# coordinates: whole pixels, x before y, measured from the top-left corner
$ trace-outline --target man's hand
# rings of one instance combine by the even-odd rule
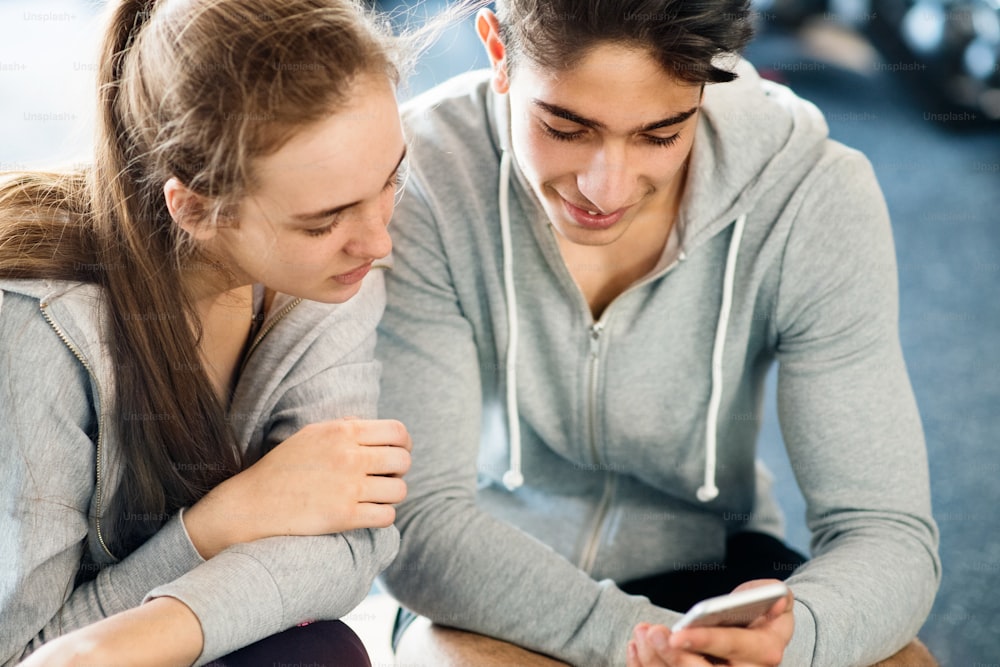
[[[641,623],[634,628],[633,639],[628,646],[627,667],[705,667],[716,663],[740,667],[776,666],[781,662],[784,652],[794,633],[793,596],[790,592],[786,597],[776,602],[768,611],[745,628],[714,627],[689,628],[673,633],[667,627]],[[778,580],[766,579],[747,582],[733,590],[738,591],[773,583]]]

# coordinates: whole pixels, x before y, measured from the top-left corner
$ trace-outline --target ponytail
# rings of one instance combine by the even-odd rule
[[[127,97],[139,82],[132,50],[155,5],[154,0],[124,0],[114,9],[100,58],[98,126],[95,164],[89,184],[94,224],[99,230],[98,264],[107,269],[99,274],[107,295],[112,360],[117,370],[116,406],[124,475],[108,511],[109,540],[98,534],[110,555],[122,557],[140,545],[161,527],[165,517],[194,502],[241,467],[239,451],[198,353],[198,316],[183,289],[177,253],[182,241],[167,211],[161,189],[163,180],[148,178],[151,148],[136,130],[149,121],[135,117],[136,104]]]
[[[0,278],[78,280],[104,287],[106,324],[116,387],[102,398],[112,402],[104,414],[112,415],[102,428],[116,430],[120,444],[121,482],[112,498],[97,497],[97,534],[102,546],[111,558],[122,558],[143,543],[179,508],[192,504],[220,482],[239,471],[242,462],[235,439],[198,355],[198,316],[182,287],[179,239],[160,192],[165,177],[149,172],[151,148],[135,130],[148,121],[137,117],[135,101],[126,98],[137,84],[133,49],[154,7],[154,0],[124,0],[113,6],[100,57],[97,124],[93,165],[87,169],[64,173],[15,173],[0,186]]]

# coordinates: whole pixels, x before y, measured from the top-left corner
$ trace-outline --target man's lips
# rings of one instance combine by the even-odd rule
[[[570,216],[578,225],[587,229],[598,230],[603,230],[611,227],[621,220],[630,207],[624,207],[608,214],[603,214],[580,207],[562,198],[564,207]]]
[[[347,285],[355,284],[364,278],[368,273],[372,266],[372,260],[363,265],[346,273],[334,276],[333,279],[338,282]]]

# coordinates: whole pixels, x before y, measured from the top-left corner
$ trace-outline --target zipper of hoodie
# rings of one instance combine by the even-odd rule
[[[296,298],[275,315],[269,319],[255,337],[243,358],[240,367],[240,373],[241,375],[252,354],[267,334],[298,305],[302,302],[302,298]]]
[[[590,364],[588,402],[588,437],[591,459],[599,468],[602,464],[597,448],[597,391],[600,367],[600,337],[606,325],[608,316],[615,302],[629,292],[663,276],[670,272],[686,257],[683,251],[679,251],[676,257],[663,269],[630,286],[615,298],[605,309],[602,317],[591,325],[589,330],[590,342],[589,360]],[[609,469],[605,474],[604,490],[591,526],[590,533],[581,557],[580,569],[590,574],[596,562],[601,533],[612,504],[619,476]]]
[[[597,450],[597,397],[600,366],[600,337],[605,325],[604,317],[590,326],[590,364],[587,413],[588,423],[588,439],[592,461],[599,467],[603,464]],[[586,545],[581,556],[580,569],[589,574],[595,565],[600,538],[613,498],[617,480],[617,476],[612,471],[606,471],[603,494],[599,502]]]
[[[599,467],[602,465],[597,449],[596,438],[596,419],[597,389],[600,364],[600,336],[606,325],[608,316],[615,303],[628,293],[664,276],[672,271],[678,264],[686,259],[686,254],[683,249],[678,249],[677,254],[667,266],[631,285],[613,299],[606,307],[601,317],[589,327],[590,347],[589,360],[590,366],[588,400],[588,437],[590,454],[595,465]],[[605,481],[603,493],[590,529],[590,533],[582,553],[579,565],[580,569],[590,574],[596,562],[599,540],[605,520],[610,510],[616,489],[618,476],[612,471],[605,471]],[[576,287],[576,292],[588,314],[590,309],[585,297],[566,268],[562,263],[564,273],[569,284]],[[558,244],[555,240],[555,232],[550,230],[556,250],[558,254]]]
[[[96,489],[95,519],[97,538],[104,552],[117,563],[118,559],[111,552],[104,539],[101,523],[101,519],[103,499],[103,478],[101,464],[103,457],[104,438],[103,415],[105,404],[102,396],[100,383],[92,368],[78,349],[58,326],[47,311],[48,302],[42,301],[39,306],[44,318],[56,334],[87,371],[91,377],[96,389],[98,402],[100,408],[97,415],[98,429],[96,448],[96,463],[95,467]]]

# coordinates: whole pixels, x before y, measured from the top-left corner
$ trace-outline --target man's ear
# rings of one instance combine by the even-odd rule
[[[207,224],[206,220],[208,208],[205,198],[191,191],[175,177],[171,177],[164,185],[163,191],[166,204],[171,217],[178,226],[194,240],[199,241],[206,241],[214,237],[216,230],[214,225]]]
[[[506,55],[506,48],[500,37],[500,26],[499,21],[493,11],[484,8],[479,11],[476,17],[476,29],[490,62],[493,72],[492,88],[499,94],[506,94],[509,89],[509,79]]]

